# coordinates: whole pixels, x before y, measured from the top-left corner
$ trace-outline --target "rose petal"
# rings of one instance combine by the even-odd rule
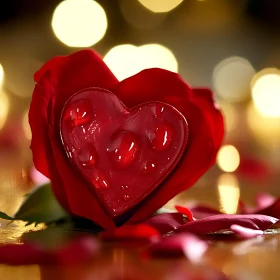
[[[41,173],[33,166],[30,171],[30,177],[33,183],[36,183],[34,184],[38,185],[44,184],[50,182],[49,178],[48,178]]]
[[[196,206],[189,207],[189,210],[192,212],[193,216],[197,218],[198,219],[219,214],[223,214],[220,211],[212,207],[205,205],[201,205],[199,204]]]
[[[86,261],[91,259],[95,256],[96,256],[99,251],[99,245],[96,239],[92,237],[88,237],[84,236],[86,237],[81,237],[73,240],[62,247],[58,250],[53,251],[51,255],[52,263],[62,265],[72,265],[80,263],[84,263]]]
[[[256,214],[268,215],[274,217],[278,219],[280,219],[280,198],[278,198],[273,204],[263,209],[261,209],[257,211],[256,210]]]
[[[144,224],[139,224],[135,225],[125,225],[111,230],[107,230],[101,233],[100,236],[101,239],[107,241],[130,241],[134,240],[147,241],[154,241],[160,238],[161,236],[159,232],[154,228],[148,225]]]
[[[180,213],[166,213],[162,214],[159,214],[151,217],[145,221],[143,223],[148,225],[154,228],[160,232],[161,234],[165,234],[174,230],[184,224],[185,224],[185,220],[183,215]]]
[[[189,221],[193,221],[195,220],[191,211],[186,207],[181,206],[177,205],[175,205],[175,209],[180,213],[184,215],[188,218]]]
[[[223,230],[229,230],[231,225],[236,224],[248,228],[252,229],[263,230],[267,229],[278,221],[278,219],[269,216],[253,214],[246,215],[219,214],[221,215],[216,215],[204,218],[187,223],[174,231],[181,232],[191,232],[197,234],[204,234],[211,233]]]
[[[268,193],[258,193],[255,198],[257,209],[262,209],[266,208],[270,206],[274,203],[276,202],[276,198],[272,195]]]
[[[189,261],[194,262],[198,262],[201,258],[205,252],[207,250],[208,246],[206,242],[191,234],[178,234],[173,236],[164,238],[159,242],[151,246],[147,251],[148,256],[156,257],[161,258],[169,258],[185,256]]]
[[[239,225],[234,224],[230,226],[230,230],[234,232],[239,238],[244,239],[248,239],[256,237],[260,235],[262,235],[265,233],[261,230],[253,229],[240,226],[241,225]]]
[[[23,265],[40,264],[44,264],[48,263],[50,259],[49,257],[49,253],[47,252],[37,245],[33,244],[8,244],[0,246],[0,263],[4,264],[15,265]]]

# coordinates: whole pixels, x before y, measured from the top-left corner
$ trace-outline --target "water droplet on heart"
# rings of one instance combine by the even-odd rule
[[[130,188],[126,185],[122,185],[121,188],[122,191],[128,190]]]
[[[127,195],[124,195],[123,200],[125,201],[127,201],[131,198]]]
[[[165,109],[164,105],[160,104],[156,104],[154,108],[154,117],[156,118],[160,118]]]
[[[128,131],[122,131],[120,132],[119,132],[115,135],[114,136],[109,148],[107,149],[111,154],[114,163],[116,167],[121,168],[125,168],[132,164],[136,157],[137,153],[139,147],[136,139],[136,135],[132,132]]]
[[[93,171],[92,180],[92,182],[97,189],[104,188],[102,189],[107,189],[111,187],[110,183],[104,174],[100,169],[95,168]]]
[[[82,148],[81,148],[77,154],[77,158],[82,165],[85,166],[92,166],[96,163],[97,157],[95,149],[93,146],[87,146]]]
[[[142,172],[142,173],[146,174],[150,174],[156,171],[158,166],[157,161],[155,160],[150,160],[146,162],[145,162],[141,170]]]
[[[77,126],[82,125],[92,120],[92,108],[90,103],[89,100],[85,99],[81,99],[72,103],[70,103],[67,107],[64,117],[65,120],[70,119],[72,127],[76,127]]]
[[[169,147],[173,139],[174,135],[173,129],[172,128],[169,124],[163,123],[161,123],[156,127],[154,131],[149,137],[150,140],[152,144],[152,148],[156,151],[162,151]]]

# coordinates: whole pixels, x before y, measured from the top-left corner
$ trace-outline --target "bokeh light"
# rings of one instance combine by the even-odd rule
[[[4,70],[1,64],[0,65],[0,87],[2,83],[4,78]]]
[[[222,60],[219,64],[215,66],[212,78],[213,85],[218,95],[225,100],[231,102],[236,102],[244,100],[250,97],[250,83],[255,73],[254,69],[250,62],[244,58],[240,57],[229,57],[229,58]]]
[[[26,111],[23,116],[22,121],[22,125],[24,133],[27,139],[31,140],[32,136],[30,127],[28,119],[28,111]]]
[[[158,27],[165,19],[167,15],[166,13],[156,13],[156,14],[146,8],[137,1],[125,0],[120,0],[120,9],[124,18],[129,24],[135,28],[140,29],[153,29]]]
[[[142,5],[153,12],[158,13],[163,13],[168,12],[172,10],[177,7],[177,6],[183,2],[183,0],[138,0]]]
[[[219,107],[222,109],[222,113],[223,113],[226,130],[228,132],[234,132],[237,128],[238,124],[238,120],[239,116],[238,117],[238,112],[235,106],[230,103],[223,101],[219,100],[218,103]]]
[[[172,52],[167,48],[161,45],[157,44],[150,44],[137,47],[133,45],[127,44],[123,44],[125,45],[120,45],[113,48],[104,56],[104,61],[120,81],[135,74],[139,72],[144,69],[157,67],[176,72],[178,71],[178,64],[176,58]]]
[[[221,170],[225,171],[226,172],[234,172],[238,167],[240,163],[240,156],[238,151],[234,146],[230,145],[225,145],[221,147],[217,155],[217,163]]]
[[[9,110],[9,99],[8,97],[4,92],[0,91],[0,130],[3,127],[6,121]]]
[[[238,181],[236,177],[232,174],[222,174],[218,179],[218,190],[220,206],[220,211],[224,213],[231,214],[232,214],[236,213],[239,201],[240,193],[240,191]]]
[[[268,68],[261,71],[255,75],[253,79],[251,84],[252,90],[252,96],[254,104],[259,113],[265,117],[280,117],[280,70],[272,68]]]
[[[107,29],[107,19],[106,14],[103,8],[96,2],[92,0],[65,0],[60,3],[56,8],[53,15],[52,22],[52,27],[54,32],[58,39],[62,41],[65,44],[71,47],[88,47],[93,45],[102,39]]]
[[[256,108],[253,103],[250,103],[247,108],[247,120],[249,128],[256,141],[257,141],[265,147],[270,149],[274,149],[280,147],[280,118],[263,116]]]

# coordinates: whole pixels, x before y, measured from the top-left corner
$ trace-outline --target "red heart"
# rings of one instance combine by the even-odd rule
[[[60,126],[62,142],[71,163],[80,173],[85,180],[87,185],[106,211],[112,217],[119,216],[140,202],[153,191],[167,177],[177,164],[185,150],[188,137],[188,125],[183,115],[172,106],[161,102],[149,102],[130,109],[126,108],[114,94],[106,90],[98,88],[90,88],[77,93],[68,100],[63,110]]]

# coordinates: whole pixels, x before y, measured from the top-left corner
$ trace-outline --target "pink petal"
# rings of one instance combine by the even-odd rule
[[[244,227],[235,224],[230,226],[230,230],[234,232],[238,237],[244,239],[248,239],[256,237],[260,235],[262,235],[265,233],[261,230],[253,229]]]
[[[164,234],[173,231],[182,225],[185,224],[185,220],[182,214],[180,213],[166,213],[162,214],[159,214],[152,217],[146,220],[144,223],[156,229],[159,233]]]
[[[258,209],[261,209],[266,208],[272,205],[276,200],[276,198],[270,194],[268,193],[260,193],[255,196],[256,204],[256,205]]]
[[[136,225],[126,225],[110,230],[105,231],[100,234],[100,238],[103,240],[108,241],[131,241],[135,240],[144,241],[153,241],[159,239],[161,236],[159,232],[154,228],[146,224],[138,224]]]
[[[49,178],[46,177],[41,173],[33,166],[30,171],[30,176],[33,182],[37,185],[45,184],[46,183],[50,182]]]
[[[73,240],[60,248],[59,249],[52,252],[52,263],[62,265],[72,265],[82,263],[96,256],[99,251],[99,245],[96,239],[92,237],[88,237],[84,236],[86,237],[81,237],[74,240]]]
[[[280,198],[278,198],[274,203],[266,208],[256,211],[257,214],[267,215],[280,219]]]
[[[164,238],[159,242],[151,246],[148,250],[147,254],[152,257],[165,258],[169,258],[185,256],[186,258],[192,262],[198,262],[201,258],[205,252],[207,250],[208,246],[206,242],[191,234],[179,234],[173,236]]]
[[[45,264],[49,262],[49,256],[48,252],[47,252],[38,246],[33,244],[8,244],[0,246],[0,264],[19,265],[44,264]]]
[[[273,217],[262,215],[255,214],[245,215],[220,214],[219,215],[215,215],[190,222],[183,225],[175,231],[180,232],[191,232],[197,234],[204,234],[211,233],[223,230],[227,230],[230,229],[231,225],[236,224],[242,226],[246,228],[257,229],[265,230],[277,222],[278,222],[278,219]]]

